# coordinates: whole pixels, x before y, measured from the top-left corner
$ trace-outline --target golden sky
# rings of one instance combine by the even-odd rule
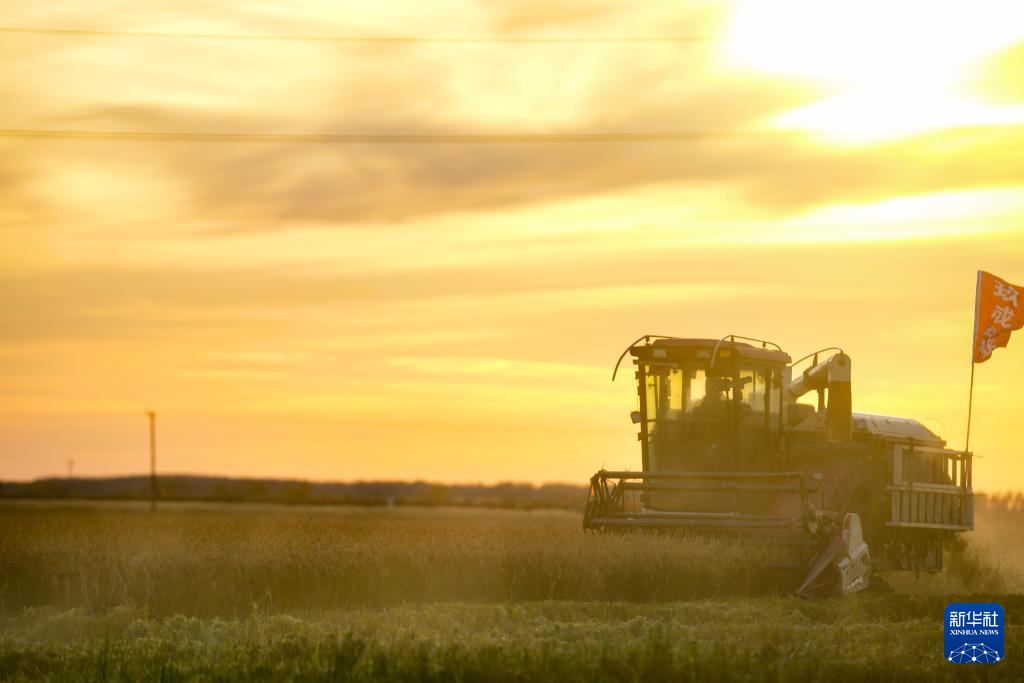
[[[976,269],[1024,284],[1024,11],[1018,2],[666,2],[499,0],[419,3],[4,2],[3,26],[158,33],[483,38],[479,41],[348,43],[0,32],[0,129],[278,133],[516,134],[729,131],[745,134],[666,142],[372,145],[44,140],[0,135],[0,479],[62,474],[70,457],[83,477],[146,470],[146,409],[160,412],[160,464],[164,471],[332,479],[585,481],[597,467],[639,467],[630,380],[609,381],[612,362],[629,341],[643,333],[712,337],[733,333],[774,339],[794,356],[838,344],[854,358],[854,410],[915,417],[960,448],[964,438]],[[1024,375],[1024,335],[977,369],[973,439],[978,489],[1024,488],[1020,382]]]

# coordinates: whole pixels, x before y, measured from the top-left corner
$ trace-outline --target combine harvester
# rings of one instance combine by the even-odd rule
[[[956,534],[973,528],[972,453],[945,449],[945,441],[915,420],[853,413],[851,397],[851,359],[838,348],[822,349],[795,362],[774,343],[733,335],[719,339],[691,339],[648,335],[635,340],[619,358],[612,380],[627,353],[633,356],[640,408],[631,414],[640,431],[643,471],[600,471],[592,477],[583,525],[586,530],[680,529],[695,533],[736,536],[761,548],[767,566],[787,570],[801,596],[853,593],[867,588],[872,570],[906,570],[936,572],[942,569],[944,544]],[[796,402],[799,397],[817,391],[817,407]],[[806,361],[811,361],[803,372],[794,369]]]

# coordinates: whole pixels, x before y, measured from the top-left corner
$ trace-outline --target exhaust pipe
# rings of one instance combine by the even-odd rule
[[[829,360],[828,385],[828,402],[826,410],[826,430],[827,440],[835,442],[850,441],[852,437],[852,403],[851,362],[850,357],[843,353],[839,353]]]

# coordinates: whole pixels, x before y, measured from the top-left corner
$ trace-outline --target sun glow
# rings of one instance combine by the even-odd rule
[[[773,127],[813,131],[837,142],[876,142],[944,128],[1024,123],[1024,106],[992,106],[971,91],[970,84],[985,59],[1024,38],[1024,8],[1019,3],[1001,2],[964,3],[884,2],[843,3],[794,0],[778,3],[746,2],[735,13],[727,49],[730,58],[745,68],[813,83],[821,88],[822,98],[770,119]]]
[[[991,106],[956,93],[951,89],[936,85],[920,84],[903,87],[897,83],[874,87],[863,88],[784,113],[773,120],[773,125],[783,129],[809,130],[824,135],[835,142],[846,143],[881,142],[942,129],[1024,124],[1024,106]]]

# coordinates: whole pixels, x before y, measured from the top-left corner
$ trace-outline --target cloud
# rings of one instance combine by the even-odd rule
[[[545,0],[501,0],[497,2],[487,3],[486,10],[492,18],[491,27],[497,34],[521,34],[539,29],[559,28],[579,31],[581,26],[588,27],[598,24],[610,17],[621,16],[623,9],[622,5],[606,1],[586,3],[564,2]]]
[[[408,133],[615,132],[758,130],[780,113],[806,106],[826,94],[821,86],[739,71],[721,58],[717,44],[430,45],[349,46],[161,41],[60,43],[60,50],[25,55],[23,73],[58,71],[71,77],[61,99],[54,96],[51,80],[5,79],[24,126],[124,130],[335,133],[341,132]],[[1014,151],[1024,136],[1018,127],[944,131],[859,148],[838,148],[796,136],[670,143],[494,145],[292,145],[168,143],[38,142],[13,145],[0,177],[9,178],[7,206],[21,206],[20,221],[50,224],[81,220],[59,189],[46,182],[49,167],[71,161],[87,169],[92,162],[130,179],[141,172],[164,179],[182,195],[173,223],[203,225],[212,234],[274,232],[314,224],[333,229],[404,223],[451,214],[492,213],[585,197],[616,195],[652,185],[733,189],[741,202],[781,216],[836,202],[866,201],[900,194],[1018,183],[1022,170]],[[676,35],[720,29],[729,14],[710,5],[639,11],[630,5],[504,2],[465,8],[451,28],[480,35]],[[991,68],[1015,70],[1012,50]],[[117,221],[119,206],[105,206],[110,221]],[[278,19],[294,25],[300,18],[285,12]],[[133,11],[134,20],[145,26],[146,12]]]
[[[1015,127],[945,130],[862,149],[838,150],[798,139],[712,140],[702,142],[587,145],[561,144],[521,145],[315,145],[157,144],[126,150],[113,143],[90,143],[89,154],[115,154],[128,177],[134,167],[156,168],[188,196],[191,220],[214,222],[220,234],[274,231],[312,225],[338,227],[409,222],[442,214],[490,212],[591,196],[609,197],[646,186],[674,184],[682,188],[730,187],[753,208],[780,215],[838,202],[865,202],[897,195],[1018,184],[1024,172],[1014,151],[1024,137],[1024,130]],[[106,111],[99,118],[112,121],[111,128],[134,130],[181,130],[197,126],[198,114],[132,110]],[[671,119],[663,104],[607,123],[580,126],[588,130],[658,130],[657,122]],[[709,93],[691,104],[699,111],[721,111],[728,122],[728,93]],[[758,115],[747,103],[731,113],[739,128]],[[455,130],[442,125],[434,128],[418,123],[385,128],[406,132]],[[46,207],[47,197],[20,192],[22,204]],[[230,126],[215,118],[205,129],[228,130]],[[49,214],[63,200],[52,196]]]
[[[834,306],[862,308],[869,300],[876,313],[896,315],[911,302],[922,303],[920,287],[933,292],[925,310],[955,311],[966,304],[952,294],[971,293],[967,262],[1006,268],[1020,255],[1020,239],[1003,239],[997,234],[950,249],[947,242],[896,242],[881,251],[875,244],[761,244],[753,247],[646,244],[640,232],[635,242],[613,252],[578,252],[573,241],[555,242],[540,237],[542,249],[525,251],[520,259],[459,266],[441,265],[354,273],[256,268],[240,269],[103,266],[57,268],[0,277],[0,339],[6,347],[47,342],[141,341],[177,345],[206,353],[257,353],[247,358],[268,358],[326,348],[366,348],[375,355],[405,349],[445,351],[461,340],[491,338],[511,348],[528,338],[535,358],[559,357],[551,339],[575,339],[577,348],[591,348],[586,335],[618,345],[617,334],[664,333],[697,326],[712,333],[754,315],[772,330],[781,326],[776,316],[797,300],[807,311]],[[294,338],[297,348],[261,347],[258,340]],[[961,272],[966,288],[942,274]],[[814,326],[815,316],[808,312],[805,324]]]
[[[52,219],[53,215],[46,201],[39,197],[34,197],[29,190],[29,181],[34,175],[24,148],[17,145],[0,145],[0,230],[12,231],[29,222]]]
[[[972,85],[988,98],[995,102],[1004,103],[1019,103],[1024,100],[1024,40],[1010,47],[997,53],[988,59],[980,69]]]

